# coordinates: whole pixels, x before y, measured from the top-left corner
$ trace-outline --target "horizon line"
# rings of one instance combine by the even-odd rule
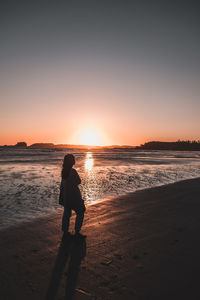
[[[53,147],[54,146],[58,147],[59,145],[60,147],[63,146],[73,148],[73,147],[92,148],[100,148],[113,147],[130,148],[134,148],[139,147],[147,143],[156,143],[154,142],[161,143],[168,143],[187,142],[199,142],[200,140],[181,140],[179,139],[175,141],[161,141],[157,140],[147,141],[138,145],[117,144],[101,145],[90,145],[78,144],[74,144],[60,143],[56,144],[51,142],[36,142],[28,145],[26,142],[22,141],[15,144],[10,145],[4,144],[5,145],[0,145],[0,147],[12,147],[19,146],[30,147],[34,145],[48,145]],[[22,145],[23,144],[25,145]]]

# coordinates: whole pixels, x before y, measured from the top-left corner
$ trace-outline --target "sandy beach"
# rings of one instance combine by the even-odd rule
[[[0,291],[0,299],[6,300],[21,299],[39,300],[46,299],[161,299],[200,299],[199,282],[200,258],[199,260],[200,246],[199,232],[200,228],[200,218],[199,214],[200,204],[200,178],[140,191],[101,202],[87,207],[82,233],[87,234],[87,239],[63,238],[61,230],[61,210],[47,217],[38,218],[33,222],[28,222],[0,232],[0,256],[1,260],[0,277],[1,286]],[[74,216],[73,216],[70,229],[73,233]]]

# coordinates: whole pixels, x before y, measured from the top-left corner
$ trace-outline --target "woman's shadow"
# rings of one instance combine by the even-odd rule
[[[86,256],[86,242],[85,238],[81,237],[77,238],[73,236],[66,237],[63,235],[60,245],[55,264],[52,273],[50,282],[47,293],[46,300],[55,300],[57,293],[66,264],[69,258],[66,283],[65,298],[63,298],[69,300],[73,297],[75,290],[76,286],[81,263],[82,259]]]

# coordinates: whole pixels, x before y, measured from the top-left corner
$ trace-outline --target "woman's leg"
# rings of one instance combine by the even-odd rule
[[[84,205],[83,207],[81,207],[75,210],[76,214],[75,228],[75,232],[76,234],[79,233],[79,232],[81,229],[84,217],[85,207]]]
[[[69,208],[64,207],[64,211],[62,219],[62,231],[64,232],[68,232],[70,218],[71,216],[71,209]]]

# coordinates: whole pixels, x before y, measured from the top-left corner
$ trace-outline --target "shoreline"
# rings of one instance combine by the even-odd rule
[[[178,181],[165,184],[163,184],[151,187],[144,188],[139,189],[135,191],[126,193],[125,194],[106,196],[108,197],[98,199],[93,201],[92,203],[87,203],[86,206],[87,207],[100,204],[104,202],[105,201],[113,201],[118,198],[125,198],[130,196],[130,197],[136,193],[141,192],[143,192],[161,187],[168,186],[178,183],[187,182],[193,180],[200,179],[200,177],[194,177],[196,178],[184,179]],[[62,214],[63,208],[62,206],[58,206],[60,207],[56,208],[49,212],[36,215],[30,219],[16,222],[12,224],[8,225],[3,225],[2,223],[2,227],[0,229],[0,233],[4,231],[11,230],[19,227],[28,225],[30,223],[39,222],[44,219],[53,217],[58,214]]]
[[[74,294],[74,299],[200,299],[200,294],[198,287],[198,275],[200,267],[199,257],[200,245],[199,238],[200,222],[199,213],[200,177],[147,189],[101,201],[92,205],[88,205],[82,230],[87,236],[85,243],[76,243],[73,239],[67,242],[62,240],[61,223],[62,209],[47,216],[40,217],[4,230],[0,231],[1,256],[1,263],[0,280],[1,284],[0,299],[44,299],[49,290],[49,299],[65,299],[64,295],[70,292]],[[71,231],[74,223],[74,215],[72,218]]]

